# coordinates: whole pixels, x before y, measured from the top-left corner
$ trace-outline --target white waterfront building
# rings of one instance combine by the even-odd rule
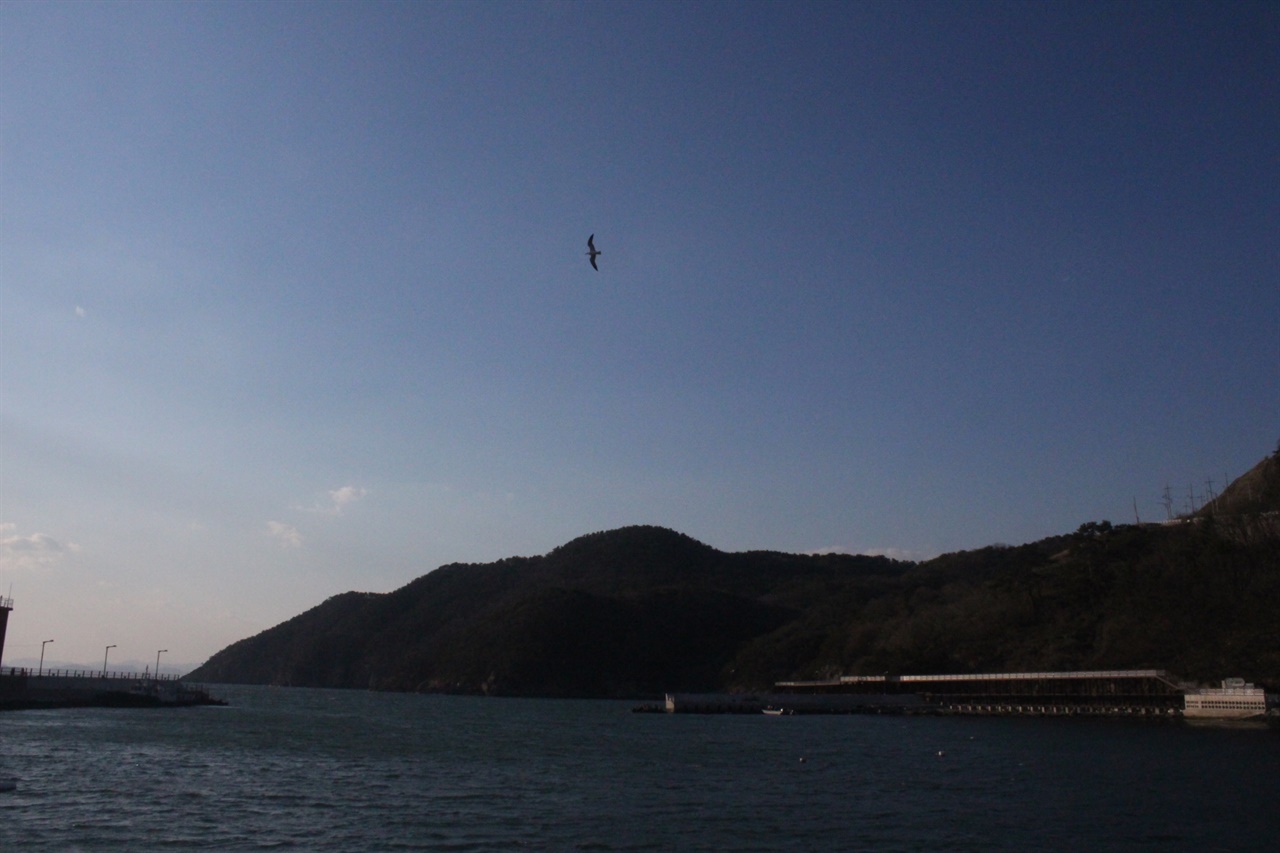
[[[1239,678],[1223,680],[1221,688],[1203,688],[1187,692],[1185,696],[1184,716],[1188,718],[1241,718],[1264,717],[1267,711],[1267,698],[1264,690]]]

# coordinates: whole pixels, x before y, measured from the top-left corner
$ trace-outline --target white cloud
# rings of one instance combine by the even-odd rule
[[[367,494],[367,490],[362,488],[351,486],[344,486],[328,493],[333,502],[333,510],[335,514],[340,512],[348,505],[363,498]]]
[[[310,507],[296,507],[300,510],[313,513],[327,515],[339,515],[350,505],[362,499],[368,494],[368,490],[360,487],[348,485],[327,492],[328,501],[320,501]]]
[[[77,317],[82,318],[86,316],[86,312],[84,308],[78,305],[74,309]]]
[[[278,540],[281,546],[287,548],[299,548],[302,543],[302,537],[297,529],[289,525],[275,521],[267,521],[268,534]]]
[[[79,552],[80,548],[76,543],[64,543],[44,533],[34,533],[24,536],[15,534],[16,525],[4,522],[0,527],[0,569],[18,571],[46,568],[62,560],[66,555]]]

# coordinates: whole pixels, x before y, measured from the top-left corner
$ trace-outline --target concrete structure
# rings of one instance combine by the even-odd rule
[[[1190,691],[1185,696],[1184,716],[1188,718],[1233,719],[1259,719],[1265,717],[1268,709],[1268,701],[1264,690],[1239,678],[1225,679],[1220,688],[1206,688]]]
[[[149,707],[211,705],[227,704],[211,696],[204,688],[186,684],[176,677],[160,678],[133,673],[55,674],[36,675],[25,669],[0,670],[0,711],[49,708],[84,707]]]

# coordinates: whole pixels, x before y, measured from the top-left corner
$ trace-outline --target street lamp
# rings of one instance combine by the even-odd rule
[[[106,646],[104,652],[104,656],[103,677],[105,678],[107,674],[107,656],[111,648],[117,647],[115,644]]]
[[[159,678],[159,666],[160,654],[169,651],[167,650],[163,649],[157,651],[156,665],[155,670],[155,677],[157,681]]]
[[[42,648],[41,652],[40,665],[38,675],[42,675],[43,663],[43,659],[45,651],[45,647],[48,643],[52,643],[53,641],[51,638],[50,640],[42,641]]]

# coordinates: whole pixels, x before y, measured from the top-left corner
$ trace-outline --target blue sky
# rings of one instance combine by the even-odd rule
[[[1217,488],[1277,448],[1280,415],[1280,10],[1268,3],[2,3],[0,17],[0,592],[15,599],[4,661],[46,659],[94,664],[110,643],[113,661],[188,665],[345,590],[389,591],[440,565],[543,553],[580,534],[636,523],[664,524],[722,549],[836,550],[921,556],[1066,532],[1087,521],[1161,518],[1160,491]],[[594,272],[584,256],[589,233],[603,253]]]

